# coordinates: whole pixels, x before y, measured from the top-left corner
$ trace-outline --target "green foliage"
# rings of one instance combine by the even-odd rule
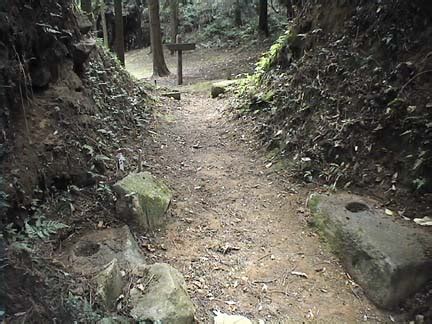
[[[427,184],[427,180],[423,178],[418,178],[414,180],[413,179],[412,183],[416,191],[419,191],[423,189]]]
[[[257,41],[256,36],[258,32],[258,19],[257,2],[253,2],[245,0],[217,0],[213,1],[207,0],[203,0],[186,3],[180,6],[181,18],[181,22],[180,27],[183,34],[196,32],[189,41],[197,41],[208,47],[228,47],[237,46],[241,43],[252,43]],[[282,14],[281,6],[275,2],[275,6],[279,8],[279,14],[274,11],[269,11],[269,25],[272,35],[277,35],[284,30],[286,30],[287,21],[286,16]],[[240,17],[235,14],[240,12]],[[168,12],[165,20],[168,20]],[[239,21],[241,22],[239,27]]]
[[[263,55],[256,65],[256,74],[259,76],[267,72],[276,64],[279,59],[282,52],[293,40],[297,36],[292,30],[288,30],[288,31],[278,38],[278,40],[271,46],[270,50],[263,54]]]
[[[65,306],[72,316],[76,320],[81,323],[95,323],[101,320],[102,316],[94,310],[90,302],[86,299],[82,297],[73,295],[70,291],[69,294],[65,302]]]
[[[248,110],[253,110],[253,108],[258,108],[260,103],[271,103],[276,95],[275,90],[269,88],[265,88],[262,81],[264,75],[268,72],[277,64],[284,49],[295,39],[296,35],[291,29],[282,34],[266,53],[265,52],[257,63],[254,74],[248,76],[240,81],[237,86],[236,92],[239,97],[245,99],[247,103],[241,106],[241,110],[245,111]]]
[[[180,10],[182,14],[183,18],[182,23],[180,27],[184,29],[184,31],[190,31],[195,29],[198,27],[197,23],[199,19],[200,14],[197,6],[193,4],[189,3],[187,3],[187,4],[180,7]]]
[[[58,230],[63,229],[69,227],[61,222],[51,220],[47,220],[44,216],[37,212],[37,215],[31,219],[25,222],[24,227],[22,231],[18,231],[12,223],[7,225],[5,229],[5,233],[8,240],[13,242],[18,241],[27,242],[25,241],[36,239],[44,240],[48,239],[51,235],[56,234]]]
[[[34,224],[31,224],[27,221],[25,224],[25,232],[27,236],[31,239],[41,239],[43,240],[49,238],[50,235],[55,234],[58,230],[63,229],[69,227],[62,223],[56,221],[48,220],[43,216],[38,216],[35,220]]]

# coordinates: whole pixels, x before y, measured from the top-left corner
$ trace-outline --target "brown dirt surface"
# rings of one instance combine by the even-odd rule
[[[263,51],[267,49],[269,45],[269,41],[264,41],[258,46],[243,46],[239,48],[221,49],[212,49],[198,48],[193,51],[187,51],[183,53],[183,66],[184,84],[189,84],[220,79],[233,79],[239,74],[253,72],[256,62]],[[133,71],[133,75],[139,79],[155,80],[151,76],[152,74],[151,55],[148,48],[130,51],[126,57],[126,67],[129,71]],[[168,50],[165,49],[164,54],[167,65],[172,75],[167,78],[157,78],[158,84],[165,85],[175,85],[176,79],[177,55],[170,55]]]
[[[187,282],[189,291],[197,308],[197,320],[202,323],[210,323],[214,310],[232,314],[242,314],[253,320],[261,319],[271,322],[358,322],[362,321],[385,322],[389,317],[374,306],[365,298],[360,288],[350,279],[334,256],[320,242],[316,234],[307,224],[308,212],[305,205],[310,188],[294,183],[286,172],[270,166],[270,159],[257,143],[253,130],[242,121],[234,121],[229,111],[230,103],[228,99],[212,100],[197,84],[195,88],[185,87],[189,91],[182,94],[181,102],[170,99],[163,100],[155,110],[158,116],[150,126],[150,135],[144,145],[144,163],[147,169],[167,181],[176,194],[171,210],[172,216],[166,229],[152,236],[142,236],[141,240],[146,241],[154,260],[168,262],[183,273]],[[202,67],[198,61],[194,66],[198,70]]]
[[[157,133],[148,147],[153,151],[148,153],[147,163],[151,166],[150,170],[166,178],[177,194],[172,208],[173,218],[165,232],[157,238],[158,245],[164,244],[164,249],[157,252],[161,258],[179,269],[186,277],[189,289],[198,310],[197,318],[204,323],[208,323],[213,309],[228,313],[239,313],[254,319],[281,321],[323,320],[331,322],[357,322],[367,318],[373,321],[384,320],[385,316],[366,300],[357,286],[350,280],[334,257],[320,243],[316,235],[306,224],[307,213],[305,206],[307,191],[290,182],[289,178],[266,167],[267,162],[263,152],[256,152],[255,142],[249,130],[232,123],[223,113],[228,103],[224,100],[215,102],[203,95],[191,95],[187,94],[178,105],[167,105],[153,131]],[[292,275],[293,271],[304,272],[307,278]]]

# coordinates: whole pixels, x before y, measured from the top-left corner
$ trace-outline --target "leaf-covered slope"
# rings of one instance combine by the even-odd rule
[[[386,1],[372,3],[365,1],[342,1],[329,3],[325,1],[307,1],[301,16],[296,19],[290,29],[258,64],[257,72],[243,88],[243,109],[251,115],[258,117],[260,131],[263,139],[270,149],[276,149],[296,166],[299,175],[309,181],[321,181],[339,187],[366,188],[375,192],[386,192],[390,198],[406,196],[407,191],[415,199],[426,198],[417,193],[432,192],[432,71],[432,32],[431,5],[426,1]]]

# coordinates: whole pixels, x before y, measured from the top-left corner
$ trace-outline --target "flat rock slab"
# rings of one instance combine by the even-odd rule
[[[130,174],[115,184],[113,188],[118,195],[118,199],[116,204],[117,214],[127,223],[138,227],[144,230],[153,230],[163,225],[165,221],[164,216],[170,204],[172,198],[172,194],[169,188],[161,181],[148,172],[143,172],[139,173],[134,173]]]
[[[181,100],[181,93],[179,92],[173,91],[175,92],[170,92],[162,93],[161,95],[164,97],[171,98],[177,100]]]
[[[66,256],[67,262],[75,272],[85,274],[95,274],[106,268],[107,264],[116,259],[118,264],[121,268],[130,269],[145,264],[145,260],[141,254],[137,243],[127,226],[119,228],[93,231],[80,237],[76,243],[70,247]]]
[[[333,195],[312,195],[309,202],[315,225],[321,234],[341,260],[349,273],[362,287],[369,298],[380,307],[388,309],[395,308],[408,297],[416,292],[432,279],[432,236],[419,226],[406,222],[393,216],[386,215],[383,208],[377,208],[378,203],[369,199],[349,194],[335,194]]]

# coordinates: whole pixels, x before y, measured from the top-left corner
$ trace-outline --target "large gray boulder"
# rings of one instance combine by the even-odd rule
[[[136,274],[142,276],[141,283],[131,290],[129,303],[132,308],[130,312],[131,316],[139,322],[162,323],[190,324],[194,323],[194,318],[195,308],[187,292],[185,282],[183,277],[178,271],[167,264],[156,264],[146,267],[141,267]]]
[[[145,260],[141,254],[140,249],[127,225],[120,228],[100,230],[90,232],[80,237],[78,241],[69,248],[68,252],[65,256],[65,262],[70,265],[73,271],[87,275],[94,275],[101,271],[109,263],[113,261],[113,259],[117,259],[119,266],[124,269],[130,269],[145,264]]]
[[[396,307],[408,297],[424,287],[426,283],[432,279],[432,236],[419,226],[387,214],[380,204],[372,200],[349,194],[336,194],[332,195],[313,195],[309,201],[309,205],[313,215],[313,223],[330,246],[339,257],[349,273],[364,290],[368,297],[380,307],[391,309]]]
[[[134,173],[129,175],[114,185],[114,191],[118,194],[118,199],[116,205],[117,213],[126,223],[134,225],[144,230],[152,230],[163,225],[165,220],[164,216],[170,204],[172,198],[172,194],[169,188],[163,183],[148,172],[143,172],[139,173]]]

